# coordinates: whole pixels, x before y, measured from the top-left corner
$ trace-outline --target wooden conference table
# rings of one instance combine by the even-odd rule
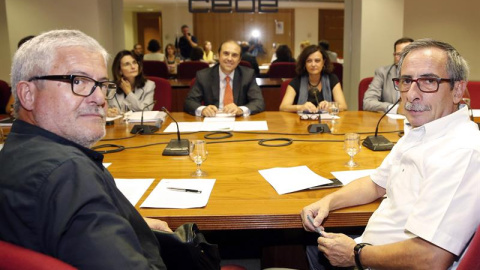
[[[166,144],[125,150],[121,152],[106,154],[104,162],[112,162],[109,170],[115,178],[156,178],[153,183],[136,206],[143,216],[166,220],[173,229],[186,222],[195,222],[204,230],[263,229],[285,229],[302,227],[299,213],[303,207],[336,190],[336,188],[317,190],[306,190],[283,195],[279,195],[273,188],[260,174],[258,170],[276,167],[285,167],[306,165],[316,173],[328,178],[334,177],[329,172],[348,170],[344,165],[349,156],[343,151],[343,135],[321,134],[308,135],[307,125],[317,122],[312,120],[301,120],[297,114],[282,112],[264,112],[250,117],[239,117],[235,121],[250,121],[267,120],[269,133],[298,133],[302,135],[278,134],[257,134],[234,132],[232,138],[217,140],[207,140],[207,142],[224,142],[208,144],[209,155],[202,167],[209,175],[205,178],[217,179],[206,207],[194,209],[148,209],[139,207],[144,200],[161,179],[172,179],[191,178],[189,174],[195,170],[195,164],[186,156],[179,157],[161,156]],[[341,112],[333,128],[333,133],[359,132],[373,132],[381,113],[359,111]],[[365,226],[372,213],[378,206],[380,200],[366,205],[333,211],[326,220],[325,227]],[[133,138],[97,143],[101,144],[110,143],[128,147],[163,142],[167,143],[171,138],[176,138],[176,134],[167,134],[160,132],[172,122],[168,117],[157,135],[139,135]],[[380,165],[388,152],[373,152],[365,147],[354,158],[360,165],[355,169],[371,169]],[[270,139],[273,138],[291,138],[297,140],[338,140],[338,142],[308,142],[294,141],[291,145],[280,147],[270,147],[260,146],[257,141],[235,142],[226,142],[232,140],[259,139]],[[129,136],[132,125],[119,120],[112,126],[108,126],[106,138],[119,138]],[[403,129],[403,121],[386,118],[380,124],[380,131],[394,131]],[[181,113],[172,113],[177,121],[201,121],[204,119]],[[182,138],[191,139],[202,139],[207,132],[182,134]],[[399,137],[397,132],[382,134],[395,143]],[[371,134],[361,134],[362,139]],[[323,121],[331,127],[331,121]]]

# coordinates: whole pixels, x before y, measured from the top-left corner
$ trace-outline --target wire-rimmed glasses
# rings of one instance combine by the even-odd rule
[[[402,92],[408,92],[414,82],[417,83],[418,89],[422,92],[429,93],[438,91],[440,83],[445,82],[450,82],[453,80],[447,78],[427,77],[423,77],[414,79],[407,77],[403,77],[399,78],[394,78],[392,79],[394,86],[395,90]]]
[[[69,82],[71,85],[72,92],[76,95],[87,97],[91,95],[95,90],[99,86],[106,99],[112,99],[115,95],[117,87],[115,83],[111,81],[97,81],[89,77],[80,75],[71,75],[57,75],[37,76],[33,77],[28,80],[30,82],[36,80],[47,80],[56,81]]]

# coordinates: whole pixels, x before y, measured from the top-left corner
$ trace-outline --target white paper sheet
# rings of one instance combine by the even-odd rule
[[[103,165],[106,169],[107,168],[113,163],[103,163]]]
[[[332,181],[328,179],[318,175],[312,171],[306,166],[300,166],[296,167],[276,168],[261,170],[259,172],[273,187],[280,195],[292,192],[306,189],[312,187],[325,184],[332,183]]]
[[[165,112],[157,111],[144,111],[143,117],[143,121],[146,122],[156,122],[159,118],[162,122],[165,120],[166,114]],[[127,121],[130,123],[136,123],[141,122],[141,117],[142,113],[143,112],[140,111],[136,112],[131,112],[125,113],[125,118],[129,120]]]
[[[406,119],[406,117],[405,116],[400,114],[396,114],[388,113],[387,116],[388,117],[391,119],[395,119],[393,120],[400,119]]]
[[[118,115],[114,117],[106,117],[106,121],[109,122],[110,121],[114,121],[115,120],[124,117],[122,115]]]
[[[340,119],[340,117],[338,116],[334,116],[328,113],[323,113],[323,112],[320,114],[321,120],[325,120]],[[304,115],[304,113],[300,111],[296,113],[300,116]],[[308,115],[312,115],[310,114],[305,114]]]
[[[480,117],[480,109],[472,109],[473,117]]]
[[[206,121],[208,122],[178,122],[180,132],[187,132],[210,131],[226,131],[230,130],[239,131],[264,131],[268,130],[268,126],[266,121],[244,121],[226,122],[211,120]],[[176,132],[177,130],[175,123],[171,123],[163,132]]]
[[[114,178],[117,187],[132,204],[134,206],[136,205],[148,188],[152,183],[155,179],[120,179]]]
[[[146,199],[141,206],[143,208],[172,208],[179,209],[203,207],[207,205],[209,198],[215,182],[215,179],[162,179]],[[172,190],[168,189],[168,187],[199,190],[202,193],[197,193]]]
[[[374,169],[369,169],[365,170],[357,170],[345,171],[341,171],[331,172],[331,174],[335,176],[338,180],[342,182],[344,186],[356,179],[366,176],[371,175],[369,174],[373,173]]]

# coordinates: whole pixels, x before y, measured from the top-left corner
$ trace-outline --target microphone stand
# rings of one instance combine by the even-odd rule
[[[145,109],[152,105],[156,103],[156,101],[153,101],[152,103],[145,106],[142,110],[141,117],[141,121],[140,125],[134,125],[134,126],[131,131],[132,134],[138,134],[136,133],[145,134],[152,134],[159,130],[160,129],[156,126],[148,125],[144,125],[143,121],[144,113]]]
[[[363,141],[362,145],[369,149],[373,151],[385,151],[390,150],[393,148],[394,144],[388,140],[388,139],[383,136],[378,134],[379,125],[382,119],[387,115],[389,111],[399,103],[401,99],[398,99],[382,116],[379,120],[376,127],[375,134],[376,135],[367,136],[367,138]]]
[[[175,123],[177,127],[177,139],[172,139],[165,148],[163,152],[162,153],[163,156],[188,156],[189,154],[189,140],[180,138],[180,132],[179,128],[178,123],[172,116],[169,112],[165,107],[162,107],[162,111],[164,111]]]

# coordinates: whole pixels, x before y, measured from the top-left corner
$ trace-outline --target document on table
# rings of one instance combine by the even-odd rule
[[[203,122],[178,122],[180,132],[187,132],[210,131],[264,131],[268,130],[268,126],[266,121],[233,121],[229,120],[225,121],[221,121],[221,119],[232,119],[230,118],[211,118],[212,119]],[[171,123],[163,132],[176,132],[177,130],[175,123]]]
[[[332,183],[332,181],[328,179],[318,175],[312,171],[306,166],[298,166],[296,167],[276,168],[261,170],[259,172],[273,187],[280,195],[297,191],[307,189],[311,187]]]
[[[113,163],[103,163],[103,165],[106,169],[107,168]]]
[[[331,174],[335,176],[339,181],[341,181],[344,186],[356,179],[363,177],[368,176],[373,173],[375,169],[368,169],[366,170],[359,170],[345,171],[341,171],[331,172]]]
[[[328,113],[320,113],[320,118],[321,120],[325,120],[340,119],[340,117],[339,116],[335,116]],[[315,113],[304,113],[301,111],[297,112],[297,113],[299,116],[306,115],[308,116],[309,115],[315,114]],[[318,113],[316,113],[316,115],[318,115]]]
[[[405,119],[407,118],[403,115],[399,114],[388,113],[387,116],[388,117],[391,119],[397,120],[398,119]]]
[[[146,122],[155,122],[159,121],[164,122],[164,121],[166,117],[166,113],[162,111],[144,111],[143,114],[143,121]],[[136,112],[129,112],[125,113],[125,117],[128,121],[130,123],[137,123],[141,122],[142,118],[142,113],[143,112],[140,111]]]
[[[134,206],[136,205],[148,188],[152,183],[155,179],[120,179],[114,178],[117,187],[130,202]]]
[[[177,209],[196,208],[203,207],[207,205],[213,187],[216,180],[214,179],[162,179],[142,204],[141,208],[173,208]]]

